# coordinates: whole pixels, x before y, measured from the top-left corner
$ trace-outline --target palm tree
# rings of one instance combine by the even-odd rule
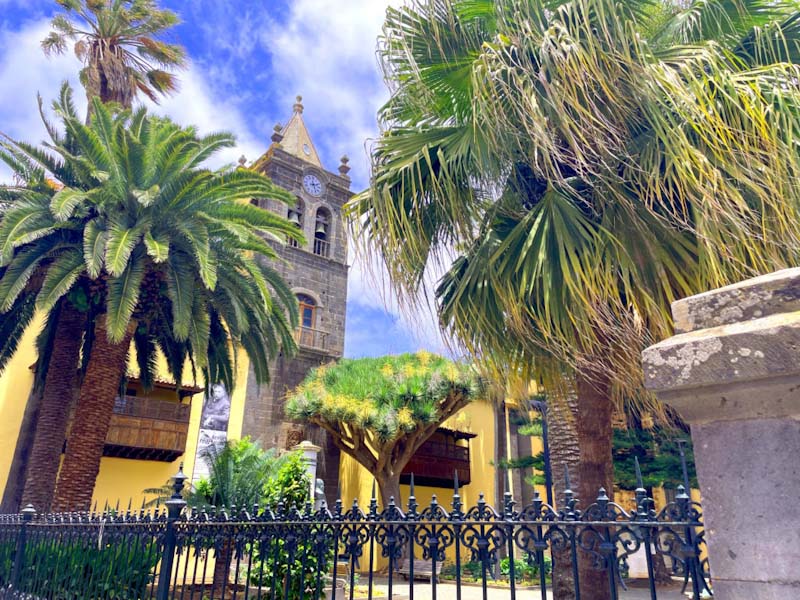
[[[14,198],[0,225],[0,259],[6,270],[0,278],[0,308],[8,310],[37,274],[42,284],[33,286],[37,307],[48,314],[68,293],[85,297],[92,315],[90,335],[84,336],[84,374],[67,448],[56,488],[55,509],[88,509],[117,389],[126,370],[130,342],[135,340],[141,363],[156,345],[163,351],[180,386],[182,363],[187,354],[207,380],[212,377],[232,378],[231,358],[239,346],[250,356],[258,381],[268,381],[268,361],[280,350],[290,353],[295,349],[292,333],[297,317],[294,297],[276,271],[265,263],[277,255],[264,236],[278,242],[301,235],[286,220],[244,201],[259,196],[292,203],[292,197],[261,175],[244,169],[211,171],[200,165],[217,151],[234,143],[228,133],[199,137],[192,128],[184,129],[168,120],[148,115],[145,111],[113,111],[95,98],[92,123],[85,125],[78,119],[67,88],[57,106],[66,134],[49,126],[51,141],[47,151],[16,143],[7,144],[29,169],[39,168],[61,184],[50,191],[26,187],[6,190]]]
[[[185,54],[181,47],[163,42],[158,36],[178,22],[175,13],[157,9],[152,1],[85,2],[65,0],[59,2],[68,13],[57,15],[52,22],[53,30],[42,43],[45,53],[63,53],[71,40],[76,54],[85,64],[80,76],[90,102],[87,117],[91,115],[91,98],[98,97],[104,102],[117,102],[129,108],[137,93],[143,93],[157,103],[159,94],[166,95],[176,90],[176,78],[168,71],[184,66]],[[53,314],[61,316],[61,321],[53,320],[52,334],[46,347],[41,347],[36,367],[37,388],[29,399],[29,412],[34,416],[20,433],[16,454],[28,455],[15,462],[16,476],[24,485],[15,498],[4,498],[12,508],[31,503],[41,511],[47,511],[51,504],[57,470],[67,429],[69,412],[79,385],[78,358],[85,330],[92,327],[86,320],[87,308],[77,308],[71,300],[64,299]],[[34,177],[27,185],[52,186],[39,169],[28,171],[12,151],[3,153],[3,160],[11,159],[11,166],[20,178]],[[11,312],[7,318],[21,332],[24,321],[17,321]],[[77,16],[79,24],[69,19],[71,15]]]
[[[86,90],[91,113],[93,98],[99,98],[103,103],[115,102],[129,109],[136,95],[140,92],[157,103],[159,95],[167,95],[175,91],[178,82],[171,71],[185,66],[185,50],[180,46],[162,41],[163,33],[179,23],[177,15],[171,11],[158,9],[155,0],[57,0],[67,14],[57,14],[52,21],[52,30],[41,44],[46,53],[65,53],[69,42],[74,42],[74,53],[85,65],[80,74],[80,80]]]
[[[26,408],[26,418],[20,433],[9,479],[18,481],[17,485],[8,490],[4,502],[10,510],[17,510],[20,505],[33,504],[39,511],[47,511],[51,504],[59,464],[68,424],[69,412],[79,387],[78,359],[86,328],[91,326],[86,321],[87,308],[85,299],[71,294],[59,300],[48,316],[45,327],[37,339],[37,360],[34,370],[34,383]],[[22,143],[17,147],[4,141],[0,146],[0,158],[10,166],[19,182],[18,186],[4,186],[0,192],[4,208],[8,209],[24,194],[34,192],[49,194],[57,192],[57,185],[42,166],[27,159],[25,152],[39,154],[35,147]],[[34,273],[25,290],[0,318],[4,324],[4,332],[8,334],[0,356],[0,369],[14,355],[19,339],[29,326],[36,307],[36,293],[42,284],[42,273]],[[73,141],[66,135],[62,141],[70,151],[76,150]],[[39,97],[39,111],[48,128],[55,131],[46,120]]]
[[[601,485],[611,491],[611,418],[615,403],[653,403],[642,392],[639,352],[649,339],[670,334],[669,304],[673,299],[797,262],[799,197],[797,138],[800,97],[796,83],[800,17],[795,4],[740,0],[686,3],[591,0],[515,2],[511,0],[426,0],[388,11],[379,53],[393,94],[379,115],[386,131],[373,147],[373,185],[348,205],[364,242],[377,250],[403,300],[418,302],[426,269],[458,255],[436,289],[441,322],[476,354],[530,369],[547,383],[576,391],[575,429],[580,449],[578,494],[588,505]],[[582,565],[583,598],[602,597],[603,588]]]

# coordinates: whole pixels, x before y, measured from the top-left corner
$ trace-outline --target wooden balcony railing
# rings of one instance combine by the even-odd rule
[[[325,257],[329,257],[330,253],[330,242],[325,240],[315,238],[314,241],[313,251],[316,255]]]
[[[327,351],[328,349],[327,345],[328,332],[306,327],[300,327],[295,330],[295,338],[298,346],[323,351]]]
[[[459,483],[466,485],[471,482],[470,457],[470,451],[468,447],[460,446],[450,443],[442,443],[429,441],[424,443],[411,459],[404,469],[401,475],[401,482],[407,483],[413,472],[416,483],[436,487],[453,487],[454,473],[458,472]]]
[[[106,439],[104,455],[109,456],[171,462],[184,453],[187,439],[191,405],[145,397],[123,396],[116,399],[110,427]]]

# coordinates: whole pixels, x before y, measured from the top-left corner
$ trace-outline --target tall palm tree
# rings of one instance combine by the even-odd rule
[[[129,108],[137,94],[143,93],[157,103],[159,94],[166,95],[176,90],[176,78],[170,71],[185,65],[185,53],[181,46],[169,44],[159,38],[179,21],[173,12],[158,9],[153,1],[98,1],[58,0],[67,13],[57,15],[52,22],[53,30],[41,44],[47,53],[66,51],[68,42],[74,42],[74,52],[86,64],[80,75],[90,103],[87,117],[91,115],[91,101],[96,97],[105,102],[116,102]],[[18,439],[16,455],[20,458],[12,466],[20,483],[13,497],[6,493],[3,504],[15,507],[30,503],[44,512],[50,507],[71,405],[79,385],[78,359],[80,346],[86,329],[93,326],[86,321],[87,310],[76,306],[71,300],[64,299],[56,313],[61,319],[54,319],[48,346],[40,349],[36,370],[37,387],[28,400],[30,416]],[[20,178],[33,177],[28,185],[52,185],[39,169],[27,170],[11,152],[5,152],[2,159],[11,158],[11,165]],[[8,319],[11,324],[17,322],[10,312]]]
[[[800,96],[796,83],[800,16],[796,3],[739,0],[685,3],[590,0],[516,2],[512,0],[425,0],[388,12],[379,52],[393,94],[379,115],[386,131],[373,148],[373,185],[348,205],[364,241],[378,251],[404,301],[418,301],[427,267],[459,255],[435,290],[442,322],[476,354],[528,367],[551,383],[559,381],[576,390],[575,429],[580,448],[579,493],[586,506],[602,486],[611,491],[611,417],[615,401],[644,400],[638,354],[647,339],[669,335],[671,300],[752,275],[797,263],[800,199],[797,142]],[[603,597],[601,585],[582,567],[587,598]]]
[[[46,53],[64,53],[71,41],[76,55],[85,65],[80,74],[81,83],[85,87],[91,112],[93,98],[98,98],[103,102],[115,102],[129,109],[136,95],[141,92],[156,103],[161,95],[167,95],[176,90],[177,80],[172,71],[185,65],[185,52],[183,47],[163,41],[164,33],[180,22],[173,11],[159,9],[154,0],[56,0],[65,10],[65,14],[57,14],[52,21],[52,30],[41,44]]]
[[[79,383],[78,361],[82,341],[86,332],[88,307],[84,298],[70,294],[60,300],[48,316],[46,326],[37,339],[37,359],[34,369],[34,384],[26,406],[26,417],[20,430],[9,480],[17,483],[7,487],[3,504],[10,510],[17,510],[20,505],[31,504],[41,511],[47,511],[52,501],[56,478],[68,425],[69,412],[77,394]],[[25,193],[36,192],[51,194],[57,191],[57,183],[49,177],[44,166],[28,160],[25,151],[37,155],[38,149],[22,142],[19,148],[5,141],[0,145],[0,158],[10,166],[18,182],[17,186],[4,186],[1,191],[3,206],[7,209]],[[42,272],[33,274],[24,291],[9,310],[0,316],[9,335],[0,355],[0,368],[4,368],[7,362],[15,353],[19,337],[28,329],[36,307],[35,296],[42,282]],[[67,134],[61,141],[70,152],[77,150],[74,142]],[[48,129],[55,132],[45,117],[40,96],[38,100],[40,113]],[[68,99],[62,96],[61,102],[56,104],[56,110]],[[65,108],[75,111],[70,99]]]
[[[269,380],[268,361],[280,350],[291,353],[295,347],[291,331],[298,318],[294,297],[278,274],[260,258],[273,259],[278,255],[265,238],[278,242],[301,235],[283,218],[244,202],[251,197],[266,197],[289,203],[294,199],[260,174],[240,169],[207,170],[201,164],[218,150],[233,145],[233,137],[223,133],[204,137],[140,109],[134,113],[112,110],[95,98],[92,121],[87,126],[78,119],[67,88],[57,108],[66,134],[50,126],[51,141],[46,151],[16,143],[7,144],[30,167],[45,170],[61,184],[50,191],[22,188],[8,192],[16,197],[0,223],[0,261],[6,268],[0,280],[0,309],[10,309],[37,273],[42,283],[34,287],[37,307],[47,314],[69,293],[85,296],[93,312],[92,329],[84,342],[85,373],[56,490],[55,508],[72,510],[89,507],[116,392],[126,371],[128,351],[133,339],[141,358],[153,354],[147,349],[159,344],[180,384],[180,371],[186,353],[207,378],[231,375],[230,359],[239,346],[249,354],[259,381]]]

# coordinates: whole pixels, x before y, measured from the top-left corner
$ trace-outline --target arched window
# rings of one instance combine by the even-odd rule
[[[288,208],[288,220],[302,231],[304,226],[304,220],[305,208],[302,199],[298,198],[296,200],[296,205]],[[293,247],[299,247],[299,243],[291,238],[288,243]]]
[[[314,253],[320,256],[328,257],[330,254],[330,241],[331,219],[329,211],[324,208],[319,208],[316,214],[316,218],[314,234]]]
[[[315,299],[305,294],[298,294],[297,297],[299,303],[300,323],[302,329],[314,330],[316,323],[316,315],[317,303]]]

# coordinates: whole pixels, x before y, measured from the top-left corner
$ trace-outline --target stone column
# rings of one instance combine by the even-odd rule
[[[665,402],[674,407],[691,426],[698,477],[702,494],[714,595],[725,600],[794,600],[800,598],[800,269],[796,268],[757,278],[675,302],[672,308],[677,335],[643,351],[645,384]]]
[[[310,481],[310,501],[315,504],[316,477],[317,473],[318,457],[321,447],[315,445],[306,439],[291,449],[294,451],[301,451],[305,462]]]

